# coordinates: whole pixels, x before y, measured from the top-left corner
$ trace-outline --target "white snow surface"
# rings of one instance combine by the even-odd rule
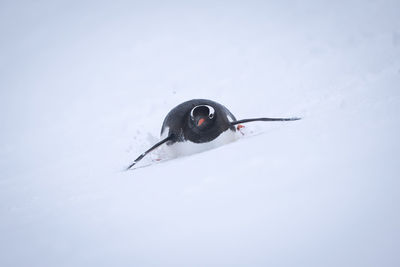
[[[299,266],[400,266],[400,16],[399,1],[97,1],[6,1],[0,4],[0,266]],[[254,117],[303,117],[301,121],[246,124],[254,135],[208,151],[159,163],[130,171],[123,171],[135,158],[157,141],[163,119],[170,109],[182,102],[193,98],[207,98],[224,104],[239,119]]]
[[[241,137],[240,131],[235,131],[227,130],[219,135],[218,137],[211,141],[204,143],[196,143],[189,141],[182,142],[178,142],[168,146],[164,147],[161,152],[155,151],[154,154],[158,154],[160,159],[170,159],[178,157],[191,155],[197,153],[198,153],[212,149],[228,144],[237,140]],[[138,164],[139,167],[142,164]]]

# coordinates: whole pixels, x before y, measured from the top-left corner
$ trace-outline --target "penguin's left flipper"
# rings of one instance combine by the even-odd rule
[[[255,118],[239,120],[231,122],[231,125],[235,125],[245,123],[257,121],[294,121],[299,120],[302,118],[294,117],[292,118]]]

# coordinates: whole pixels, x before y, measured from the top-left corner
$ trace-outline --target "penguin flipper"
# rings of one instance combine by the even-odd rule
[[[170,135],[164,139],[160,141],[154,145],[149,149],[143,153],[136,159],[135,158],[134,162],[127,167],[126,170],[129,170],[131,168],[138,162],[142,159],[149,153],[158,147],[167,142],[173,139],[173,135],[172,134]]]
[[[302,118],[294,117],[292,118],[257,118],[247,119],[239,120],[231,122],[231,125],[235,125],[243,123],[251,122],[256,121],[292,121],[299,120]]]

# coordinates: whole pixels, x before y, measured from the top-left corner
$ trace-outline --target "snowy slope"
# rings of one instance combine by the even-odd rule
[[[264,2],[214,1],[193,3],[116,1],[112,3],[58,1],[20,2],[2,1],[0,7],[0,266],[400,266],[400,217],[399,213],[400,135],[400,5],[398,1],[306,1]],[[254,123],[247,126],[259,134],[216,149],[127,172],[122,170],[158,138],[162,121],[169,110],[181,102],[194,98],[208,98],[226,105],[238,119],[261,116],[302,116],[302,121],[282,123]]]

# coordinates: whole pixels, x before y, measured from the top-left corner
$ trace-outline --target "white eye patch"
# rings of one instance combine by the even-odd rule
[[[190,115],[192,119],[194,119],[194,115],[196,111],[197,108],[198,110],[203,108],[207,108],[208,110],[208,116],[211,120],[214,116],[215,111],[213,107],[208,105],[197,105],[199,106],[195,106],[191,111]]]

